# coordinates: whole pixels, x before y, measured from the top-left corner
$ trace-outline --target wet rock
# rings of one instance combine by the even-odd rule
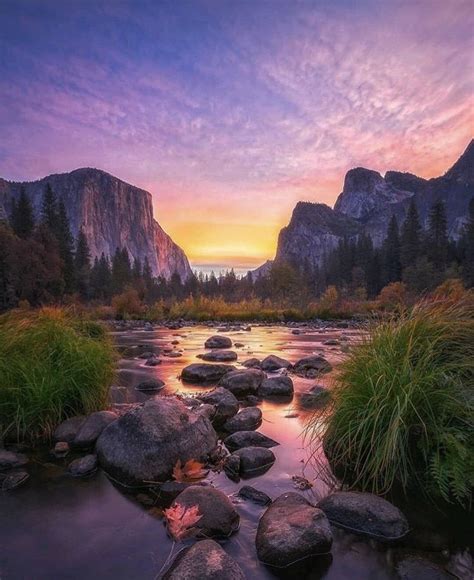
[[[208,539],[196,543],[182,552],[178,554],[170,568],[163,577],[163,580],[245,580],[245,576],[240,567],[235,560],[228,555],[218,543],[212,540]]]
[[[289,397],[293,396],[294,390],[293,382],[290,377],[286,376],[269,377],[263,381],[258,390],[258,395],[261,397]]]
[[[169,504],[179,496],[179,494],[192,485],[204,485],[200,482],[196,483],[190,483],[174,481],[168,481],[160,485],[158,491],[159,497],[164,503]]]
[[[104,429],[111,423],[117,420],[118,416],[116,413],[109,411],[101,411],[93,413],[87,417],[76,436],[72,442],[72,446],[78,448],[88,448],[93,446]]]
[[[5,492],[10,491],[17,488],[27,482],[30,476],[25,470],[15,470],[5,474],[0,474],[0,490]]]
[[[77,435],[80,429],[84,423],[86,419],[84,416],[76,416],[65,420],[58,426],[54,432],[53,437],[54,441],[63,441],[71,444]]]
[[[215,335],[206,340],[205,344],[205,348],[210,349],[226,349],[231,347],[232,343],[231,339],[225,336]]]
[[[231,362],[237,360],[238,356],[234,351],[226,350],[220,350],[219,349],[197,356],[205,361],[212,362]]]
[[[221,387],[218,387],[213,390],[199,397],[199,400],[203,403],[210,404],[214,406],[216,410],[213,421],[216,425],[222,424],[228,419],[234,416],[239,411],[239,403],[235,396],[231,392],[226,389]]]
[[[291,363],[287,360],[282,358],[275,355],[269,355],[261,362],[261,366],[262,370],[269,372],[273,372],[283,368],[288,369],[292,367]]]
[[[198,537],[227,537],[238,530],[240,521],[239,516],[232,503],[224,493],[214,487],[208,486],[199,486],[193,485],[186,488],[173,502],[172,507],[178,504],[187,508],[197,506],[202,517],[195,525]]]
[[[290,492],[282,495],[275,500],[266,511],[259,522],[256,538],[257,557],[266,564],[278,567],[285,567],[303,559],[318,555],[326,554],[330,551],[332,544],[332,535],[329,522],[324,513],[319,509],[312,506],[301,494]]]
[[[147,360],[146,359],[145,365],[148,366],[154,367],[160,365],[162,360],[156,357],[152,357]]]
[[[28,463],[28,459],[25,455],[3,449],[0,449],[0,471],[4,471],[24,466]]]
[[[139,383],[135,388],[136,390],[144,392],[155,392],[161,390],[165,385],[164,381],[157,379],[150,379]]]
[[[246,447],[261,447],[270,448],[279,445],[279,443],[259,432],[255,431],[241,431],[239,432],[235,432],[224,439],[224,443],[229,450],[232,451]]]
[[[139,359],[151,359],[155,357],[156,356],[154,352],[150,351],[145,351],[138,356]]]
[[[51,452],[54,457],[59,458],[57,459],[63,458],[69,453],[70,449],[69,443],[60,441],[56,443],[52,451]]]
[[[275,455],[270,449],[262,447],[247,447],[236,450],[232,455],[237,455],[240,459],[240,463],[239,472],[242,477],[252,477],[260,475],[269,470],[275,461]]]
[[[98,465],[97,456],[94,454],[90,454],[83,457],[76,459],[69,464],[68,469],[69,473],[74,477],[84,477],[90,475],[96,471]]]
[[[293,329],[292,332],[293,335],[297,335],[301,334],[301,330],[299,329]]]
[[[311,377],[313,378],[319,374],[324,373],[330,372],[332,369],[332,367],[328,361],[323,357],[319,355],[310,355],[312,356],[305,357],[296,362],[294,366],[294,371],[299,375],[305,377]]]
[[[340,341],[337,339],[328,339],[324,341],[323,342],[322,344],[326,346],[338,346],[340,345]]]
[[[117,480],[125,484],[134,484],[146,481],[155,481],[162,482],[171,478],[172,471],[178,460],[184,463],[190,459],[205,461],[217,445],[217,436],[209,420],[192,412],[176,397],[156,397],[143,405],[132,409],[105,428],[98,440],[96,448],[101,466]]]
[[[180,395],[180,400],[188,407],[193,408],[197,407],[201,404],[201,400],[199,398],[190,396],[189,397],[181,396]]]
[[[399,539],[407,534],[409,530],[408,522],[402,512],[395,506],[386,500],[373,494],[358,492],[335,492],[319,502],[318,507],[323,510],[332,524],[349,530],[353,532],[358,533],[378,539],[387,541]]]
[[[453,576],[437,564],[417,555],[407,555],[398,561],[396,568],[397,573],[400,580],[446,580],[453,579]]]
[[[218,385],[227,389],[231,392],[238,398],[256,394],[260,385],[266,376],[263,372],[257,369],[247,369],[245,370],[236,370],[227,374],[219,381]]]
[[[255,358],[250,358],[242,363],[243,366],[247,368],[255,368],[260,369],[261,367],[261,362],[259,359]]]
[[[228,456],[225,461],[223,467],[224,471],[229,478],[233,481],[240,481],[240,456],[233,454]]]
[[[234,345],[237,348],[242,348],[246,345],[243,343],[239,342],[235,342]]]
[[[258,405],[261,401],[261,398],[255,395],[247,395],[244,399],[240,399],[243,406],[254,406]]]
[[[176,350],[172,350],[165,353],[165,355],[169,358],[178,358],[182,356],[182,352],[180,352]]]
[[[194,363],[187,366],[182,370],[181,379],[186,382],[202,384],[209,384],[216,383],[225,375],[236,370],[234,366],[222,364],[198,363]]]
[[[240,431],[251,431],[256,429],[262,424],[262,413],[260,409],[256,407],[249,407],[243,409],[238,413],[224,423],[223,428],[227,433],[234,433]]]
[[[331,394],[329,390],[323,386],[319,385],[315,385],[305,392],[300,394],[299,399],[302,406],[309,409],[312,408],[322,407],[329,402],[331,398]]]
[[[213,405],[205,403],[204,403],[199,406],[194,408],[193,412],[201,416],[205,417],[210,421],[212,422],[214,417],[216,413],[216,407]]]
[[[238,495],[242,498],[253,502],[260,505],[268,505],[272,501],[270,497],[265,493],[254,488],[255,487],[245,485],[239,490]]]

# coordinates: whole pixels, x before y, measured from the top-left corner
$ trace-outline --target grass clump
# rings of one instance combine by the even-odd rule
[[[354,349],[342,367],[334,393],[334,405],[326,420],[323,445],[331,464],[339,470],[344,480],[354,487],[382,494],[401,487],[405,493],[421,490],[432,498],[441,498],[467,505],[471,503],[474,484],[474,419],[473,415],[474,371],[474,307],[472,294],[459,301],[425,302],[375,326],[361,345]]]
[[[67,417],[103,409],[107,404],[109,387],[114,375],[115,358],[112,344],[101,326],[96,323],[75,319],[70,312],[57,308],[47,308],[35,311],[14,311],[0,317],[0,439],[33,441],[49,438],[57,424]]]

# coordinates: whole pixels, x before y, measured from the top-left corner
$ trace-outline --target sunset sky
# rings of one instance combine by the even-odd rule
[[[194,268],[253,268],[274,255],[279,228],[287,223],[297,200],[321,201],[332,205],[341,189],[346,170],[361,165],[383,172],[391,168],[429,177],[441,174],[458,158],[474,134],[474,12],[471,0],[341,0],[323,1],[271,0],[69,1],[0,0],[0,176],[12,180],[30,180],[84,166],[98,167],[153,193],[156,219],[186,252]]]

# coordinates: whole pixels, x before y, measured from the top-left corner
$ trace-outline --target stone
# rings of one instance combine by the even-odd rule
[[[72,446],[78,448],[87,448],[92,447],[106,426],[118,419],[118,414],[111,411],[99,411],[91,414],[87,417],[76,436],[72,442]]]
[[[136,390],[144,392],[155,392],[161,390],[165,385],[164,381],[155,378],[144,381],[140,382],[135,388]]]
[[[250,358],[243,362],[242,365],[243,366],[247,368],[255,368],[260,369],[261,367],[261,362],[259,359],[255,358]]]
[[[262,447],[247,447],[236,450],[232,455],[237,455],[240,459],[240,463],[239,472],[242,477],[252,477],[260,475],[269,470],[275,461],[275,455],[270,449]]]
[[[256,394],[260,385],[266,376],[261,370],[255,369],[247,369],[245,370],[235,370],[223,376],[219,381],[218,386],[226,388],[238,398],[248,395]]]
[[[396,565],[396,570],[400,580],[446,580],[453,579],[453,575],[449,573],[440,566],[418,555],[409,554],[398,561]]]
[[[198,363],[194,363],[187,366],[182,370],[181,379],[186,382],[201,384],[209,384],[216,383],[225,375],[236,370],[234,366],[222,364]]]
[[[238,496],[242,498],[253,502],[260,505],[268,505],[272,501],[270,497],[265,493],[259,490],[258,490],[251,486],[245,485],[238,491]]]
[[[59,424],[59,425],[54,432],[53,437],[54,441],[63,441],[71,444],[75,438],[86,419],[86,417],[82,416],[77,416],[67,419]]]
[[[197,506],[201,517],[195,525],[197,537],[228,537],[239,529],[240,522],[240,518],[234,506],[227,496],[222,491],[210,486],[199,486],[193,485],[188,487],[176,497],[171,507],[175,507],[178,504],[187,508]]]
[[[287,360],[282,358],[275,355],[269,355],[261,362],[261,366],[262,370],[269,372],[273,372],[283,368],[288,369],[292,367],[291,363]]]
[[[319,355],[311,355],[301,359],[295,363],[294,370],[296,374],[304,377],[315,376],[319,374],[330,372],[332,368],[331,364],[323,357]]]
[[[237,562],[227,554],[219,544],[213,540],[207,539],[196,543],[190,547],[184,550],[177,555],[169,570],[163,575],[163,580],[245,580],[245,576]]]
[[[0,472],[24,466],[28,463],[28,459],[26,455],[3,449],[0,448]]]
[[[373,494],[358,492],[335,492],[319,502],[318,507],[323,510],[332,524],[350,531],[385,541],[398,540],[407,534],[409,530],[408,522],[402,512],[395,506],[386,500]]]
[[[154,352],[150,351],[146,351],[144,352],[139,354],[138,357],[140,359],[151,359],[155,357],[156,356]]]
[[[263,381],[258,390],[258,395],[263,398],[268,397],[292,397],[294,392],[293,380],[289,377],[284,375],[267,378]]]
[[[255,431],[239,431],[230,435],[224,439],[224,443],[229,450],[232,451],[246,447],[260,447],[271,448],[279,445],[279,443],[259,432]]]
[[[17,488],[27,482],[30,476],[25,470],[13,470],[13,471],[0,475],[0,490],[5,492],[10,491]]]
[[[309,557],[326,554],[331,550],[332,542],[332,535],[329,522],[323,511],[313,506],[300,494],[293,492],[288,492],[278,497],[265,512],[259,521],[256,538],[257,553],[259,560],[270,566],[285,567]]]
[[[249,407],[243,409],[238,413],[224,423],[223,430],[229,433],[234,433],[240,431],[249,431],[257,429],[262,424],[262,413],[260,409],[256,407]]]
[[[197,356],[205,361],[212,362],[231,362],[237,360],[238,356],[234,351],[217,349]]]
[[[240,456],[232,454],[226,458],[223,467],[224,471],[229,478],[233,481],[240,481]]]
[[[68,469],[69,473],[74,477],[84,477],[90,475],[96,471],[98,463],[97,460],[97,456],[94,454],[90,454],[83,457],[76,459],[69,464]]]
[[[145,363],[146,366],[150,366],[153,367],[157,366],[161,364],[161,359],[160,359],[156,357],[152,357],[148,359],[147,359]]]
[[[66,456],[69,452],[70,451],[70,447],[68,443],[66,442],[61,442],[61,441],[56,443],[53,450],[52,449],[52,454],[57,458],[62,458]]]
[[[178,358],[182,356],[182,352],[176,350],[172,350],[165,353],[165,356],[169,358]]]
[[[226,389],[221,387],[217,387],[211,391],[200,396],[199,399],[202,403],[214,405],[216,411],[213,420],[216,425],[222,424],[228,419],[234,416],[239,411],[239,403],[235,396],[231,392]]]
[[[231,339],[225,336],[219,335],[215,335],[206,340],[205,345],[205,349],[226,349],[231,347],[232,343]]]
[[[212,422],[214,417],[216,413],[216,408],[215,406],[211,404],[203,403],[197,407],[193,408],[193,412],[197,414],[205,417],[210,421]]]
[[[191,485],[202,485],[199,483],[191,483],[175,481],[168,481],[160,485],[158,489],[158,493],[159,497],[164,503],[169,504],[176,499],[179,495],[181,493]]]
[[[116,480],[127,485],[139,484],[148,481],[163,482],[171,478],[172,472],[178,460],[183,464],[190,459],[205,462],[217,444],[217,435],[208,419],[192,412],[178,398],[161,396],[148,401],[144,405],[133,408],[105,428],[97,442],[96,449],[101,466]]]
[[[337,339],[328,339],[324,341],[323,342],[322,344],[326,346],[338,346],[340,345],[340,341]]]
[[[325,387],[320,385],[315,385],[307,391],[299,395],[300,404],[304,407],[309,409],[310,408],[322,407],[329,402],[331,398],[331,394],[329,390]]]

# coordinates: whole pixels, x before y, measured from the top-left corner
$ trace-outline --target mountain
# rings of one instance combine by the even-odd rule
[[[102,253],[109,256],[113,255],[117,247],[125,247],[132,258],[139,258],[142,262],[147,256],[154,275],[159,275],[169,278],[176,271],[184,281],[192,272],[185,254],[164,231],[153,216],[152,196],[149,192],[131,185],[101,170],[89,168],[82,168],[68,173],[51,175],[34,182],[10,182],[0,178],[0,213],[10,211],[12,197],[17,199],[23,187],[30,198],[37,214],[39,214],[44,191],[49,183],[58,197],[63,199],[67,210],[72,232],[75,238],[81,226],[86,235],[93,257],[98,256]]]
[[[467,217],[469,200],[474,196],[474,140],[472,140],[458,161],[443,176],[427,180],[408,173],[388,171],[383,178],[377,171],[359,167],[348,171],[345,177],[343,189],[338,197],[333,209],[323,203],[299,202],[294,209],[289,224],[280,231],[275,260],[301,266],[308,264],[312,266],[320,266],[324,255],[334,248],[342,237],[354,237],[364,232],[370,234],[375,245],[380,246],[386,235],[388,224],[393,214],[397,217],[399,224],[403,221],[408,206],[412,198],[416,202],[422,224],[426,225],[432,205],[440,199],[445,202],[448,222],[448,231],[451,238],[458,238]]]

